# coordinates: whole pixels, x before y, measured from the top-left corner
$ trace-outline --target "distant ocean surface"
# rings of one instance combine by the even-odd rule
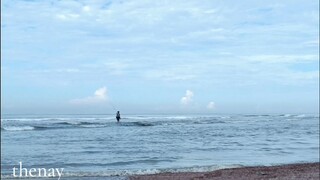
[[[62,179],[66,177],[96,176],[101,177],[118,176],[122,177],[134,174],[146,174],[164,172],[178,172],[209,171],[229,167],[260,165],[271,165],[304,162],[319,162],[319,114],[248,115],[123,115],[120,123],[116,122],[115,115],[1,115],[1,178],[12,177],[12,167],[18,167],[20,160],[25,168],[64,168]]]

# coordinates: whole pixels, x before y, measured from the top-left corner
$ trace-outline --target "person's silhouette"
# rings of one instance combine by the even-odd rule
[[[120,115],[120,111],[117,111],[116,117],[117,121],[118,122],[119,122],[121,118]]]

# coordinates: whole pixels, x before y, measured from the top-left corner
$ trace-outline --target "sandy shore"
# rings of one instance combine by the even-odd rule
[[[127,176],[95,177],[66,177],[62,176],[61,180],[65,179],[70,180],[88,180],[86,179],[95,180],[265,180],[269,179],[276,180],[319,180],[320,166],[320,162],[314,163],[295,164],[276,166],[265,166],[249,167],[237,168],[223,169],[210,172],[196,172],[174,173],[167,173],[144,175],[140,175],[125,177]],[[45,180],[58,179],[57,177],[55,178],[21,178],[25,179]],[[20,178],[3,178],[9,180],[15,180]]]
[[[166,179],[171,180],[204,180],[208,179],[221,180],[244,180],[257,179],[292,180],[300,180],[304,179],[315,180],[319,180],[320,167],[320,163],[307,163],[303,164],[295,164],[276,166],[266,166],[248,167],[238,168],[224,169],[218,170],[211,172],[197,172],[193,173],[189,172],[185,173],[165,173],[150,175],[146,175],[132,176],[128,178],[131,180],[162,180]]]

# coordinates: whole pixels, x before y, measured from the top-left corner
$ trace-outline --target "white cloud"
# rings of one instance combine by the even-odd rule
[[[107,101],[107,88],[105,87],[101,87],[103,88],[100,88],[95,91],[93,96],[86,97],[84,98],[74,99],[69,102],[72,104],[82,105],[95,104],[105,102]]]
[[[29,72],[34,73],[77,73],[81,72],[80,69],[76,68],[59,68],[57,69],[39,69],[31,71]]]
[[[208,106],[207,104],[207,109],[211,110],[215,109],[215,103],[211,101],[212,102],[209,102]]]
[[[314,39],[316,40],[306,41],[302,44],[309,46],[319,46],[319,40],[318,39]]]
[[[85,12],[90,12],[91,11],[91,7],[89,6],[85,6],[81,9]]]
[[[194,79],[196,76],[194,74],[188,73],[182,73],[172,70],[150,70],[146,72],[145,75],[146,78],[154,79],[158,79],[166,81],[182,81]]]
[[[66,69],[61,69],[61,72],[76,73],[81,71],[80,70],[76,68],[68,68]]]
[[[191,90],[187,90],[185,96],[181,98],[181,104],[184,105],[189,105],[193,102],[193,98],[194,94]]]
[[[152,67],[150,67],[150,70],[149,70],[144,73],[144,77],[148,78],[149,79],[157,79],[165,81],[184,81],[189,80],[196,79],[198,75],[200,75],[203,69],[202,68],[202,67],[197,64],[197,65],[194,64],[193,66],[187,65],[178,65],[178,63],[176,63],[175,66],[167,67],[162,67],[161,69]]]
[[[310,62],[314,62],[318,61],[319,57],[317,55],[311,54],[308,54],[304,55],[258,55],[243,57],[243,59],[250,61],[248,62],[252,62],[271,63],[277,63],[275,64],[283,63],[287,63]]]
[[[283,94],[283,101],[297,97],[301,94],[315,91],[319,81],[319,68],[315,65],[319,62],[318,49],[319,44],[318,31],[318,8],[316,0],[305,3],[301,0],[297,3],[286,0],[281,3],[283,7],[272,7],[279,2],[259,1],[244,1],[240,3],[221,1],[213,3],[209,1],[122,1],[115,1],[95,0],[91,1],[35,1],[31,3],[26,1],[6,1],[2,14],[5,22],[3,26],[5,39],[3,43],[10,45],[3,49],[4,63],[8,68],[4,77],[5,81],[24,84],[26,80],[34,87],[41,87],[45,85],[51,87],[55,84],[68,88],[72,88],[82,83],[91,84],[99,84],[104,81],[117,85],[118,80],[126,80],[131,89],[139,89],[142,82],[145,88],[141,89],[141,93],[145,93],[157,86],[178,91],[190,84],[195,88],[222,89],[227,88],[230,93],[240,87],[245,92],[250,92],[254,89],[265,87],[265,91],[253,91],[253,97],[258,96],[265,92]],[[71,102],[79,103],[98,102],[96,94],[86,98],[90,93]],[[188,104],[193,99],[182,94],[176,99],[176,103]],[[205,92],[201,92],[201,96],[208,100],[201,107],[205,109],[210,100]],[[154,94],[162,94],[161,89],[156,88]],[[71,68],[55,69],[59,67],[79,67],[80,69]],[[262,101],[269,101],[268,96],[262,96]],[[49,73],[32,72],[38,69]],[[141,104],[146,103],[148,97],[141,100]],[[299,8],[299,14],[291,13]],[[292,92],[288,94],[286,87]],[[31,100],[38,100],[30,96]],[[23,43],[27,46],[18,46]],[[70,96],[67,100],[75,98]],[[27,67],[21,66],[28,63]]]
[[[56,17],[61,20],[71,20],[79,18],[81,16],[79,14],[67,13],[65,14],[57,14]]]

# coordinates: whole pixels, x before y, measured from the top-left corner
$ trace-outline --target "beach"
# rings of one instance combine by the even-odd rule
[[[143,175],[123,176],[73,176],[61,177],[61,179],[76,180],[80,179],[87,180],[87,179],[94,180],[263,180],[267,179],[278,180],[300,180],[304,179],[313,180],[319,180],[320,168],[320,162],[314,163],[305,163],[293,164],[270,166],[258,166],[222,169],[209,172],[185,172],[169,173],[147,174]],[[44,180],[48,178],[38,178],[28,178],[26,179]],[[13,180],[18,178],[4,178],[8,180]],[[50,178],[48,179],[57,179],[55,178]]]
[[[158,174],[146,175],[132,176],[128,178],[131,180],[162,180],[166,179],[175,180],[194,180],[199,179],[203,180],[207,179],[224,180],[237,180],[260,179],[264,179],[299,180],[303,179],[318,180],[320,171],[320,163],[318,162],[316,163],[312,163],[294,164],[274,166],[263,166],[247,167],[237,168],[223,169],[210,172],[195,172],[173,173],[162,173]]]

